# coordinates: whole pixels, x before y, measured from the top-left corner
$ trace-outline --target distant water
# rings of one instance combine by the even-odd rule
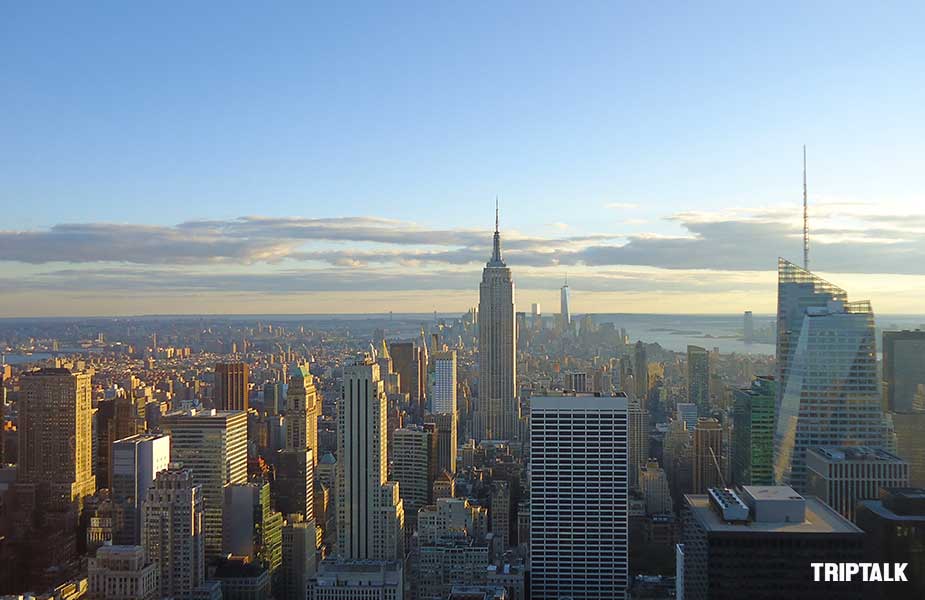
[[[690,315],[598,314],[593,317],[597,323],[613,322],[616,327],[625,329],[631,341],[642,340],[649,343],[657,343],[667,350],[685,352],[688,345],[701,346],[709,350],[717,347],[721,353],[734,353],[764,355],[774,355],[775,348],[771,337],[766,337],[760,342],[747,344],[742,340],[743,324],[743,315]],[[760,340],[762,333],[770,334],[773,330],[775,319],[772,315],[755,315],[753,318],[756,335]]]

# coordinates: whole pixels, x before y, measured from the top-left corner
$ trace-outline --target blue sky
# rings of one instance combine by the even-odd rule
[[[478,263],[457,260],[318,260],[317,251],[372,253],[396,248],[358,236],[300,237],[285,247],[235,255],[157,256],[159,247],[191,240],[188,221],[220,221],[211,243],[235,242],[227,231],[240,217],[395,220],[399,227],[441,232],[490,228],[494,196],[501,195],[503,224],[512,237],[534,240],[525,252],[582,251],[592,242],[618,248],[638,239],[710,237],[689,227],[693,223],[744,224],[734,231],[747,241],[755,224],[791,227],[800,202],[801,144],[809,145],[811,194],[827,269],[861,296],[884,294],[889,312],[917,312],[896,298],[920,298],[925,270],[912,267],[924,253],[913,218],[925,217],[920,168],[925,134],[921,3],[794,2],[790,3],[540,3],[205,3],[5,3],[0,6],[0,140],[0,265],[14,290],[8,316],[33,311],[41,294],[43,314],[158,311],[157,303],[179,299],[198,312],[243,312],[256,285],[280,286],[279,310],[313,313],[343,293],[357,297],[350,309],[418,307],[423,290],[431,303],[467,304],[453,286],[440,288],[440,275],[478,279]],[[701,310],[771,310],[776,255],[799,256],[799,236],[771,236],[754,264],[679,263],[658,257],[673,248],[652,248],[652,258],[535,261],[524,253],[521,303],[547,297],[566,268],[575,274],[576,309],[611,310],[649,306],[646,294],[673,297],[658,310],[671,312],[703,299]],[[98,277],[162,278],[166,269],[179,278],[217,272],[242,278],[191,292],[185,283],[159,288],[164,297],[145,305],[129,295],[115,303]],[[61,232],[54,227],[87,223],[152,227],[149,258],[126,259],[125,240],[113,244],[110,233]],[[430,280],[366,290],[341,283],[370,270],[406,273],[410,263]],[[694,291],[692,270],[723,271],[728,284]],[[312,277],[331,284],[297,290],[279,279],[244,282],[244,277]],[[209,294],[229,291],[241,293],[240,303],[210,305]],[[752,284],[770,296],[739,307]],[[438,236],[414,249],[426,253],[445,246]],[[699,253],[728,253],[729,247],[706,245]],[[50,246],[59,251],[40,260],[27,260]],[[624,271],[637,279],[609,286]],[[474,249],[468,239],[452,247]]]

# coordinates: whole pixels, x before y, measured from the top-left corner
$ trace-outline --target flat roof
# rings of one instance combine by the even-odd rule
[[[822,446],[809,448],[808,452],[819,455],[832,462],[851,461],[876,462],[905,462],[899,457],[883,449],[865,446]]]
[[[530,399],[530,405],[531,411],[540,410],[627,410],[628,401],[624,392],[618,395],[608,396],[589,394],[574,394],[558,396],[538,396]]]
[[[789,486],[742,486],[742,489],[746,491],[751,497],[758,501],[781,500],[804,500],[804,497],[798,493]]]
[[[805,520],[801,523],[773,522],[757,522],[753,521],[730,523],[723,520],[711,506],[707,495],[688,495],[684,496],[693,515],[708,532],[729,533],[739,533],[758,532],[768,534],[822,534],[827,533],[850,534],[863,534],[862,530],[829,507],[817,498],[813,497],[805,498]],[[767,488],[773,490],[775,486]],[[766,486],[756,486],[761,488]]]

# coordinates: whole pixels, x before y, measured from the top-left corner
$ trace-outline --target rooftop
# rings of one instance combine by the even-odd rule
[[[626,410],[628,402],[626,394],[621,392],[616,395],[606,396],[591,394],[582,394],[578,393],[558,396],[541,396],[530,398],[531,411],[544,410]]]
[[[851,461],[874,462],[904,462],[901,458],[883,449],[864,446],[841,446],[839,447],[819,447],[809,448],[808,451],[830,461]]]
[[[850,534],[861,534],[861,530],[818,499],[813,497],[805,498],[805,520],[801,522],[757,522],[752,520],[731,523],[724,520],[710,506],[709,495],[685,495],[685,500],[693,515],[708,532],[721,533],[746,533],[751,532],[782,535],[827,533]],[[754,492],[764,496],[769,500],[782,493],[774,489],[791,490],[785,486],[749,486]]]

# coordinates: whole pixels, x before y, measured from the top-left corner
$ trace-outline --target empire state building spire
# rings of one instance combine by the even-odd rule
[[[506,266],[502,259],[500,242],[499,221],[499,206],[497,196],[496,198],[496,224],[493,239],[493,249],[491,259],[486,265],[490,267],[502,267]]]

